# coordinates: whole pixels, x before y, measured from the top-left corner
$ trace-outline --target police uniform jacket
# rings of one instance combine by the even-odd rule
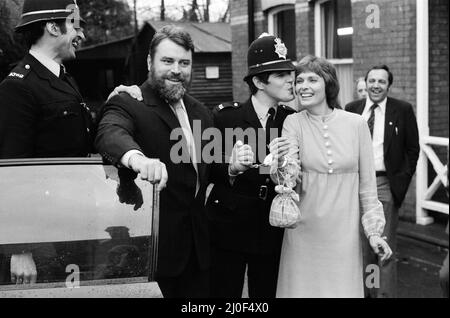
[[[27,54],[24,58],[12,71],[0,85],[0,158],[60,157],[86,157],[92,150],[93,123],[89,110],[85,105],[74,80],[69,76],[67,81],[58,78],[49,70],[31,55]]]
[[[224,153],[228,148],[231,152],[231,147],[225,144],[231,140],[225,141],[226,128],[263,129],[250,99],[243,104],[235,103],[223,104],[214,109],[214,119],[215,127],[221,131],[222,138],[223,159],[224,163],[212,165],[212,181],[214,185],[207,203],[207,211],[211,227],[211,233],[213,244],[224,249],[248,253],[265,254],[275,253],[280,249],[283,232],[281,228],[272,227],[269,223],[269,214],[272,201],[276,194],[274,190],[275,185],[272,181],[268,172],[260,174],[260,169],[256,168],[250,169],[236,177],[233,184],[229,183],[230,178],[228,172],[228,159],[232,153]],[[280,137],[284,120],[289,115],[296,112],[287,106],[279,106],[274,121],[273,127],[277,129]],[[258,145],[260,144],[257,139],[256,144],[251,146],[258,164],[265,158],[258,158]],[[236,139],[230,141],[235,145]],[[269,153],[266,146],[265,153]]]

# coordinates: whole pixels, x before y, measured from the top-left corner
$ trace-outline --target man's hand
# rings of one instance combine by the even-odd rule
[[[287,137],[280,137],[272,140],[269,146],[270,153],[273,155],[275,160],[278,160],[279,164],[283,163],[284,161],[285,156],[288,154],[289,150],[290,144]]]
[[[120,85],[113,90],[110,95],[109,95],[107,100],[110,100],[113,96],[117,95],[122,92],[124,92],[128,94],[133,98],[139,101],[141,101],[143,100],[142,93],[139,87],[135,85],[131,86],[128,86]]]
[[[244,145],[239,139],[236,143],[233,149],[230,164],[230,172],[233,174],[237,174],[242,173],[246,171],[253,166],[254,158],[254,154],[250,145]]]
[[[393,254],[391,249],[386,241],[378,235],[373,235],[369,237],[369,241],[370,245],[375,253],[380,257],[380,261],[383,262],[389,259],[392,255]]]
[[[32,284],[36,283],[37,276],[37,272],[36,265],[34,261],[31,253],[24,253],[22,254],[15,254],[11,256],[10,270],[11,274],[11,279],[12,283],[21,284]]]
[[[158,184],[157,190],[162,191],[166,186],[168,179],[168,175],[167,170],[165,164],[158,159],[151,159],[139,154],[133,154],[129,160],[129,165],[132,170],[139,174],[142,180],[147,180],[153,184]]]

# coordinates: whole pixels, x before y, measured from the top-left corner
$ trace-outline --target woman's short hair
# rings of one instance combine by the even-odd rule
[[[332,108],[341,108],[338,99],[340,88],[339,82],[337,77],[337,73],[335,67],[329,62],[326,59],[310,55],[309,55],[300,60],[296,67],[296,77],[300,74],[306,72],[311,72],[315,73],[324,79],[325,85],[326,100],[329,107]]]
[[[150,44],[149,51],[151,58],[153,61],[157,46],[165,39],[169,39],[178,45],[183,47],[186,51],[190,51],[194,54],[194,45],[191,37],[189,33],[185,31],[181,28],[174,25],[166,25],[155,33]]]

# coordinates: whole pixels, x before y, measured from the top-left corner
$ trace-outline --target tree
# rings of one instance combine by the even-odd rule
[[[122,0],[78,0],[77,2],[80,8],[81,16],[86,20],[87,24],[85,32],[86,38],[85,45],[97,44],[120,39],[127,36],[133,35],[134,30],[133,21],[133,12],[126,1]]]
[[[16,26],[19,20],[20,8],[23,2],[16,0],[8,1],[4,0],[0,0],[0,82],[9,73],[14,64],[23,57],[26,51],[25,47],[20,43],[19,38],[14,31],[14,26]]]

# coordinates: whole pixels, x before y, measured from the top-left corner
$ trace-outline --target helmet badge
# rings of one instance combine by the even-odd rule
[[[275,53],[277,53],[280,58],[286,59],[287,51],[287,49],[285,45],[280,38],[276,38],[275,41]]]

